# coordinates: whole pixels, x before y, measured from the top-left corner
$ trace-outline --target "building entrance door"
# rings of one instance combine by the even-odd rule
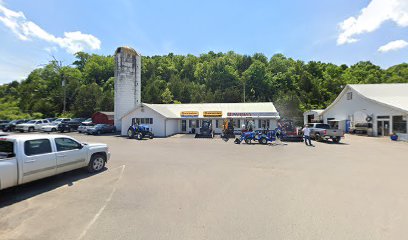
[[[389,136],[389,130],[390,126],[389,126],[390,124],[388,120],[384,121],[377,121],[377,130],[378,136]]]
[[[182,132],[186,132],[187,130],[186,124],[186,120],[182,120],[181,123],[181,130]]]

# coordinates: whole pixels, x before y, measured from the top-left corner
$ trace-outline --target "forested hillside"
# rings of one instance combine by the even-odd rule
[[[360,62],[352,66],[340,65],[312,61],[307,63],[289,58],[281,54],[277,54],[269,59],[262,54],[255,54],[251,56],[237,54],[233,52],[223,53],[210,52],[199,56],[170,54],[164,56],[142,57],[142,101],[148,103],[181,103],[218,102],[243,102],[245,88],[245,101],[249,102],[266,101],[274,102],[282,116],[289,117],[301,116],[302,112],[309,109],[317,109],[324,108],[331,103],[346,84],[351,83],[383,83],[408,82],[408,64],[404,63],[389,68],[385,70],[369,62]],[[60,67],[56,61],[51,61],[47,66],[33,70],[26,79],[20,82],[16,81],[0,86],[0,119],[9,119],[35,117],[45,117],[62,116],[64,89],[62,85],[62,79],[66,80],[66,115],[71,115],[87,117],[97,110],[113,111],[114,61],[113,56],[104,56],[80,52],[76,55],[76,60],[72,65]]]

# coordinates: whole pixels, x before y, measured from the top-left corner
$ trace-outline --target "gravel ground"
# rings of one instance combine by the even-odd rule
[[[386,138],[372,138],[357,136],[346,136],[342,144],[316,143],[316,147],[307,147],[302,143],[291,143],[265,146],[259,145],[236,145],[231,141],[225,142],[220,139],[194,139],[188,136],[139,141],[113,136],[87,136],[74,133],[69,134],[84,142],[101,142],[109,144],[112,157],[104,172],[92,176],[81,169],[0,192],[0,239],[144,239],[229,239],[233,240],[262,239],[371,239],[408,239],[408,189],[405,185],[408,181],[408,143],[391,142]]]

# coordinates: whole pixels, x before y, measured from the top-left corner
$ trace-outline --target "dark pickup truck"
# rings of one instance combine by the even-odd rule
[[[317,141],[321,141],[330,139],[334,142],[336,143],[340,142],[341,138],[344,137],[344,131],[339,129],[332,129],[329,124],[317,123],[310,123],[308,125],[310,129],[310,137],[315,140]]]

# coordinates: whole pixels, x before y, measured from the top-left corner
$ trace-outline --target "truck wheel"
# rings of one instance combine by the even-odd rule
[[[97,135],[101,135],[101,131],[99,129],[97,132]]]
[[[335,143],[339,143],[341,139],[340,137],[336,137],[331,140]]]
[[[56,132],[57,129],[56,128],[52,128],[51,130],[52,132]]]
[[[135,134],[132,128],[129,128],[127,132],[127,134],[128,138],[133,139]]]
[[[20,133],[24,133],[24,130],[19,130]]]
[[[33,132],[34,130],[34,128],[33,127],[29,127],[28,130],[28,132]]]
[[[322,140],[320,136],[320,134],[315,134],[315,139],[317,142],[321,142]]]
[[[266,145],[267,143],[267,139],[265,138],[261,138],[259,141],[260,144]]]
[[[88,172],[93,173],[101,171],[105,166],[106,161],[106,157],[104,155],[100,154],[95,154],[92,156],[87,168]]]

